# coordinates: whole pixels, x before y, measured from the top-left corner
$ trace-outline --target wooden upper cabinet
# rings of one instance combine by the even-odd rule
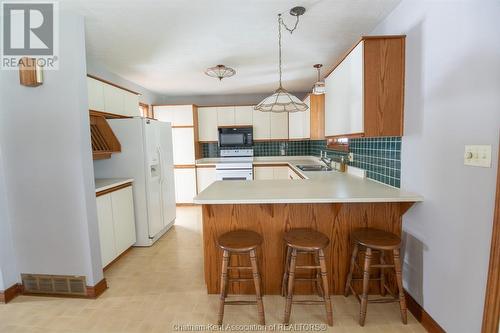
[[[325,80],[326,89],[325,100],[325,136],[330,137],[355,136],[373,137],[388,136],[403,136],[403,116],[405,36],[371,36],[362,38],[339,62]]]
[[[321,95],[314,95],[312,94],[309,96],[310,100],[309,104],[310,108],[310,140],[323,140],[325,137],[325,94]]]

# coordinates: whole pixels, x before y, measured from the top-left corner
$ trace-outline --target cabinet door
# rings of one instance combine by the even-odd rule
[[[197,178],[197,183],[198,193],[202,192],[203,190],[211,184],[216,181],[216,172],[214,167],[210,167],[208,168],[196,168]]]
[[[174,113],[174,121],[172,125],[173,126],[194,126],[193,109],[193,105],[175,105],[177,106],[172,106]]]
[[[271,112],[264,112],[253,110],[253,117],[252,121],[253,125],[253,136],[254,140],[269,140],[271,137],[271,133],[270,129],[271,123]]]
[[[253,106],[236,106],[235,109],[235,125],[247,125],[251,126],[253,122]]]
[[[171,123],[172,127],[174,124],[175,116],[174,112],[171,107],[167,106],[153,106],[154,115],[156,119],[163,122],[167,122]]]
[[[254,167],[254,179],[257,180],[261,180],[274,179],[274,167],[269,167],[258,166]]]
[[[289,139],[299,139],[310,138],[310,96],[306,96],[308,97],[304,101],[309,108],[307,111],[301,112],[292,112],[288,114],[289,135]]]
[[[181,168],[174,170],[175,179],[176,199],[176,203],[192,203],[195,195],[196,197],[196,172],[195,168]]]
[[[89,110],[101,111],[105,111],[104,104],[104,83],[98,80],[92,79],[94,78],[87,77],[88,99],[88,106]]]
[[[202,108],[198,108],[198,121],[199,141],[205,142],[210,141],[218,141],[217,118],[217,109],[214,107],[204,107]]]
[[[274,167],[273,171],[274,179],[289,179],[289,171],[288,173],[289,167],[287,166],[283,166],[281,167]]]
[[[364,119],[363,112],[364,108],[363,101],[363,41],[357,45],[339,66],[330,74],[325,81],[326,90],[325,97],[325,136],[332,136],[345,135],[365,132],[363,124]]]
[[[132,185],[123,189],[116,191],[110,193],[112,206],[114,230],[114,237],[116,253],[117,256],[121,254],[136,242],[136,234],[135,223],[134,206],[132,189]]]
[[[96,198],[97,206],[97,211],[98,225],[100,245],[101,253],[102,267],[107,266],[111,261],[115,259],[116,255],[114,228],[113,216],[111,198],[111,194],[106,194]]]
[[[138,95],[125,91],[123,92],[124,96],[124,111],[125,115],[133,117],[138,117],[140,116],[139,105],[139,100]]]
[[[172,128],[173,142],[173,157],[174,165],[194,165],[195,161],[194,136],[194,128]]]
[[[271,112],[270,121],[271,131],[270,129],[271,135],[271,139],[288,139],[288,112],[276,113]]]
[[[126,115],[124,109],[124,92],[123,90],[107,84],[104,84],[104,104],[105,112],[122,115]]]
[[[229,106],[225,107],[217,107],[217,122],[218,126],[231,126],[235,125],[235,110],[234,106]]]

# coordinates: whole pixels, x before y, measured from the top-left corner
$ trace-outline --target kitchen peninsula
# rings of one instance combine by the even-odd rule
[[[282,238],[284,232],[292,228],[311,228],[322,232],[330,238],[330,243],[325,252],[329,271],[329,285],[333,294],[343,294],[345,281],[348,270],[351,252],[351,244],[349,236],[352,230],[361,227],[371,227],[401,234],[403,214],[415,203],[424,200],[421,196],[403,191],[371,180],[336,171],[324,172],[305,172],[296,167],[300,164],[319,164],[318,158],[309,157],[255,158],[254,167],[261,165],[286,165],[304,179],[286,180],[219,181],[210,185],[195,198],[194,203],[202,205],[205,277],[208,293],[219,293],[222,255],[216,244],[217,237],[230,230],[243,229],[257,231],[263,238],[263,243],[258,252],[264,294],[280,294],[285,255],[285,250]],[[233,283],[229,288],[230,293],[242,294],[253,293],[253,286],[247,283]],[[308,282],[296,285],[297,293],[308,293],[312,291],[313,285]],[[247,258],[240,257],[234,265],[248,265]],[[214,159],[199,160],[198,165],[215,163]],[[374,281],[372,290],[376,291],[378,287]]]

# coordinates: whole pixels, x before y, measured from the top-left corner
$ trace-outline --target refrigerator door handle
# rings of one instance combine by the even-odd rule
[[[164,179],[163,170],[164,172],[163,163],[163,158],[160,146],[157,146],[157,150],[159,166],[160,170],[159,169],[160,177],[160,183],[163,183]]]

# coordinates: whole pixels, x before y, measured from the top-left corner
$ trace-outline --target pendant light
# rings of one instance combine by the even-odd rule
[[[233,76],[236,72],[235,70],[229,67],[227,67],[223,65],[216,65],[216,66],[208,68],[205,72],[205,74],[211,77],[217,78],[221,81],[224,78]]]
[[[313,87],[312,94],[316,95],[320,95],[325,94],[325,90],[326,90],[325,86],[325,82],[321,80],[320,73],[320,69],[322,66],[322,64],[315,64],[313,67],[317,69],[317,82],[315,83]]]
[[[305,13],[305,7],[295,7],[290,10],[290,14],[296,17],[296,22],[293,28],[288,28],[284,22],[280,14],[278,14],[278,35],[279,57],[279,88],[270,96],[261,101],[254,109],[263,112],[274,112],[278,113],[285,112],[293,112],[306,111],[309,107],[295,96],[282,87],[282,39],[281,32],[282,26],[291,33],[296,29],[299,21],[299,17]]]

